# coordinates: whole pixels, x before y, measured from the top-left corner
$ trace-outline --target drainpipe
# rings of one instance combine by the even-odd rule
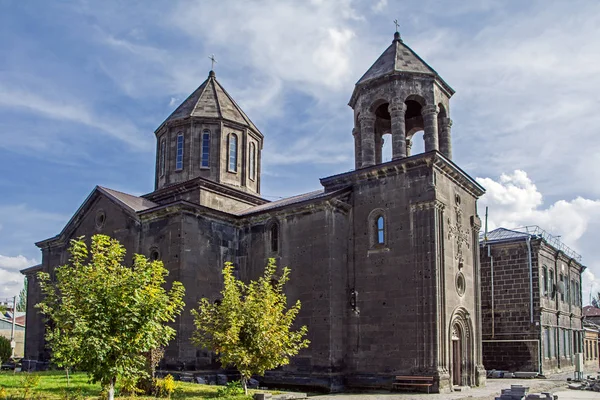
[[[492,321],[492,338],[494,338],[495,334],[495,319],[494,314],[495,316],[494,299],[494,260],[491,251],[491,246],[488,244],[487,248],[488,252],[488,257],[490,258],[491,278],[491,304],[492,318],[491,323]]]
[[[529,272],[530,272],[529,277],[530,299],[530,321],[533,325],[534,320],[533,307],[533,269],[532,265],[531,236],[528,236],[527,239],[528,254]]]

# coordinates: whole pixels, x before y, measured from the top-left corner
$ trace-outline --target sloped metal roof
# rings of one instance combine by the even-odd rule
[[[317,199],[332,194],[330,193],[325,193],[323,189],[311,192],[290,197],[260,205],[251,207],[242,211],[237,213],[236,215],[241,216],[259,212],[265,211],[276,208],[290,205],[302,202],[304,201]]]
[[[220,118],[238,123],[249,127],[256,132],[260,134],[259,130],[245,113],[217,80],[214,71],[210,71],[209,76],[184,102],[180,104],[166,120],[160,125],[159,129],[165,124],[171,121],[179,120],[191,117],[212,118]]]
[[[143,211],[157,206],[159,205],[147,199],[111,189],[99,186],[98,185],[98,190],[122,204],[130,209],[131,211],[136,212]]]

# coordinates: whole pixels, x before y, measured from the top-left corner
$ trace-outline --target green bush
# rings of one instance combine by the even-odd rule
[[[163,397],[170,398],[174,392],[176,388],[174,377],[169,374],[163,379],[154,379],[154,389],[156,397]]]
[[[219,397],[223,397],[234,396],[244,395],[244,389],[240,381],[232,381],[223,386],[222,386],[217,389],[217,393]]]
[[[0,364],[8,361],[10,358],[12,354],[12,350],[10,344],[10,340],[2,336],[0,336]]]

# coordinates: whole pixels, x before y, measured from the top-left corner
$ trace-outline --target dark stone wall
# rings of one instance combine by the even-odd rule
[[[489,369],[505,370],[513,372],[515,371],[528,372],[535,372],[539,371],[537,358],[539,342],[490,342],[484,343],[483,350],[483,359],[484,365],[495,366]]]
[[[186,121],[165,126],[157,133],[155,183],[155,189],[160,189],[166,186],[187,181],[197,177],[201,177],[229,185],[245,192],[255,194],[260,193],[260,175],[262,138],[240,125],[217,119],[192,118]],[[232,132],[238,136],[237,155],[237,171],[229,170],[228,161],[229,157],[228,138]],[[210,145],[209,168],[202,167],[202,135],[205,130],[209,130],[211,137]],[[178,170],[176,166],[177,140],[179,133],[183,134],[184,139],[183,168]],[[249,155],[250,143],[254,143],[256,147],[256,175],[254,179],[250,178],[249,169]],[[165,173],[161,174],[161,143],[164,139],[165,143]]]

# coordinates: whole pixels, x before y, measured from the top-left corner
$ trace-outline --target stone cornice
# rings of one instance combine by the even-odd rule
[[[254,130],[251,126],[223,117],[224,118],[212,117],[203,117],[192,116],[188,117],[170,121],[165,121],[154,131],[156,137],[163,131],[163,128],[176,127],[189,125],[192,122],[196,122],[200,121],[209,124],[217,124],[224,123],[236,129],[243,130],[247,129],[261,139],[265,139],[261,132]]]
[[[414,80],[415,78],[430,81],[437,86],[450,98],[455,92],[437,73],[413,72],[397,71],[392,73],[356,84],[348,104],[348,105],[353,108],[362,92],[371,88],[397,80],[408,79]]]
[[[258,205],[268,203],[269,201],[258,196],[250,194],[210,180],[202,177],[197,177],[187,181],[167,186],[150,193],[140,196],[155,202],[159,202],[170,197],[174,194],[182,194],[200,188],[204,188],[235,199],[245,202],[250,205]]]
[[[326,191],[334,190],[360,182],[379,178],[383,176],[391,176],[405,173],[409,170],[425,166],[429,167],[433,166],[459,186],[472,195],[477,198],[485,193],[485,189],[455,164],[437,151],[433,151],[416,155],[376,165],[358,169],[348,172],[320,179],[321,184],[325,187]]]

